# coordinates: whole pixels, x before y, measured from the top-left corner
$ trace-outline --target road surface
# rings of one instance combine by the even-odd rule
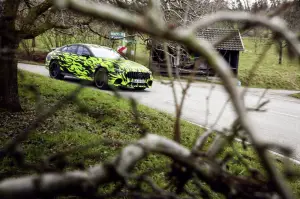
[[[261,113],[251,112],[250,116],[256,126],[256,136],[260,138],[263,141],[280,144],[291,148],[293,152],[293,158],[300,161],[300,100],[288,96],[289,94],[296,93],[295,91],[279,90],[269,90],[263,99],[264,100],[270,99],[270,103],[264,108],[267,108],[267,112]],[[171,87],[156,81],[151,89],[147,89],[143,92],[125,91],[120,91],[121,94],[127,97],[132,96],[140,103],[159,110],[174,114],[174,101]],[[201,83],[197,82],[192,84],[184,104],[183,115],[184,119],[199,125],[205,125],[206,121],[206,109],[207,111],[206,101],[211,85],[207,83]],[[209,101],[208,125],[213,124],[219,114],[220,110],[229,97],[221,85],[217,85],[213,91]],[[216,127],[219,130],[230,125],[236,116],[235,111],[230,103],[226,108]],[[249,90],[245,98],[246,107],[254,107],[257,103],[264,90],[254,88]],[[49,76],[48,71],[42,66],[23,64],[19,64],[18,68],[43,75]],[[176,82],[176,89],[179,98],[181,97],[180,84]],[[240,92],[243,88],[239,87]]]

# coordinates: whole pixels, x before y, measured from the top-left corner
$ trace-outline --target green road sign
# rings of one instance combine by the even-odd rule
[[[123,32],[111,32],[110,34],[110,38],[115,39],[123,39],[125,37],[125,33]]]

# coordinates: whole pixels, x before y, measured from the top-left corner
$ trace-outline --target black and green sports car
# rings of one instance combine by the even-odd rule
[[[125,58],[112,48],[91,44],[73,44],[67,45],[55,49],[48,54],[46,58],[46,67],[49,71],[51,78],[62,79],[66,76],[72,76],[86,80],[92,80],[96,86],[101,89],[106,89],[110,86],[133,88],[136,89],[141,90],[152,87],[153,79],[151,71],[145,66],[129,60]]]

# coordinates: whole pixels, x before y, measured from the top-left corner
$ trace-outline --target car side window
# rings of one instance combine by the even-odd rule
[[[78,55],[82,55],[83,51],[83,47],[81,46],[79,46],[78,49],[77,53]]]
[[[86,55],[90,55],[90,53],[88,49],[86,48],[83,49],[83,54]]]
[[[80,55],[90,55],[90,53],[87,48],[83,47],[84,46],[80,46],[79,45],[77,54]]]
[[[61,51],[64,52],[68,52],[68,46],[66,46],[62,48]]]
[[[75,45],[73,45],[67,48],[69,49],[67,51],[70,53],[76,54],[77,48],[77,46]]]

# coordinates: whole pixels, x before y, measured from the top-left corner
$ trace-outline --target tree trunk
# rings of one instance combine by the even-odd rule
[[[36,46],[36,38],[33,38],[32,41],[32,48],[34,49]]]
[[[0,28],[1,28],[0,33],[0,83],[1,87],[0,92],[0,109],[4,109],[10,111],[16,112],[22,110],[19,99],[18,90],[17,68],[16,51],[18,47],[20,40],[17,33],[16,33],[13,21],[9,20],[0,20],[1,23]]]
[[[0,92],[0,108],[15,112],[23,110],[22,109],[19,100],[18,89],[17,68],[16,51],[18,44],[19,43],[15,41],[15,42],[8,40],[2,39],[4,38],[0,36],[0,49],[2,49],[2,53],[0,57],[1,70],[0,71],[0,83],[1,87]]]
[[[55,30],[55,47],[58,48],[60,44],[59,43],[59,37],[58,39],[59,36]]]
[[[279,41],[279,55],[278,64],[282,65],[280,64],[282,64],[283,50],[283,42],[281,41]]]

